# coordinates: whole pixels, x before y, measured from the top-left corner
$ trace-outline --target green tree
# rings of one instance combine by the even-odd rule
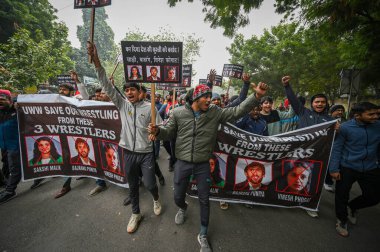
[[[235,32],[239,27],[243,27],[249,24],[249,20],[248,15],[251,10],[259,8],[264,0],[201,0],[204,7],[202,11],[205,15],[204,21],[210,23],[211,28],[224,27],[224,35],[231,37],[235,34]],[[181,0],[168,0],[169,7],[173,7],[179,2],[181,2]],[[193,0],[188,0],[188,2],[193,2]]]
[[[116,45],[114,41],[114,33],[111,27],[107,23],[108,16],[105,11],[105,8],[96,8],[95,20],[94,33],[94,43],[96,44],[99,54],[100,59],[104,62],[113,62],[117,55],[117,50]],[[78,73],[82,76],[84,75],[92,77],[96,77],[94,69],[92,65],[88,63],[87,50],[87,41],[89,40],[91,19],[91,9],[82,9],[83,25],[77,27],[77,36],[80,42],[80,49],[74,48],[72,52],[71,58],[75,61],[75,68]]]
[[[67,55],[70,48],[67,39],[67,29],[65,25],[55,23],[51,32],[51,39],[44,39],[39,42],[35,42],[31,36],[31,32],[25,29],[21,29],[17,30],[12,37],[10,37],[6,44],[0,44],[0,85],[11,85],[15,88],[20,89],[38,84],[66,71],[73,67],[73,62],[69,59]]]
[[[30,31],[30,37],[37,42],[46,39],[53,37],[54,26],[54,22],[57,18],[54,14],[56,11],[49,2],[48,0],[2,0],[0,6],[0,43],[4,43],[16,32],[18,27],[20,27]]]
[[[338,76],[340,65],[339,66],[338,42],[334,43],[325,39],[316,30],[300,29],[294,22],[293,24],[281,25],[271,28],[271,30],[265,30],[261,37],[253,36],[246,41],[242,35],[237,35],[228,50],[232,57],[232,63],[242,64],[247,69],[254,73],[253,80],[256,82],[263,81],[271,85],[271,95],[278,97],[285,96],[281,82],[281,77],[285,75],[291,75],[295,90],[303,94],[326,93],[332,99],[336,99],[339,82]]]

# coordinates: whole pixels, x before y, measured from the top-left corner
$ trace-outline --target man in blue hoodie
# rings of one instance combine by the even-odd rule
[[[4,203],[16,197],[16,191],[17,186],[21,179],[21,165],[20,161],[19,136],[17,117],[16,111],[11,96],[11,92],[8,90],[0,90],[0,148],[2,151],[6,151],[8,161],[9,169],[10,174],[6,184],[6,189],[0,193],[0,204]]]
[[[379,146],[380,140],[380,123],[377,111],[379,107],[374,104],[367,102],[360,102],[353,107],[352,111],[354,118],[342,124],[339,133],[336,138],[333,147],[329,165],[329,170],[331,175],[336,181],[335,208],[337,219],[336,230],[342,236],[347,237],[349,234],[347,228],[347,220],[356,225],[357,217],[357,210],[375,205],[380,202],[380,150]],[[362,191],[361,195],[349,201],[349,196],[352,184],[357,181]]]
[[[306,108],[297,97],[292,89],[290,85],[290,81],[291,77],[289,76],[284,76],[282,79],[282,84],[284,85],[286,94],[289,101],[295,113],[299,118],[298,124],[297,125],[297,129],[299,129],[311,126],[333,120],[333,119],[328,113],[329,109],[328,100],[325,94],[317,94],[311,97],[311,109]],[[318,217],[318,212],[314,211],[306,210],[307,214],[312,217]],[[338,123],[335,128],[336,130],[340,127]]]

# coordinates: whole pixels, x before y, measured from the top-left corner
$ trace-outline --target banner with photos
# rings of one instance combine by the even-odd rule
[[[128,82],[161,83],[178,84],[182,84],[182,52],[183,42],[152,42],[130,41],[121,41],[122,52],[124,65],[125,79]]]
[[[261,136],[249,133],[229,124],[221,124],[218,133],[214,155],[210,160],[210,199],[242,203],[265,205],[281,207],[298,207],[306,209],[317,210],[325,177],[327,170],[330,153],[335,133],[334,128],[335,121],[333,121],[274,136]],[[197,196],[197,188],[196,181],[192,180],[188,189],[188,195]]]
[[[111,5],[111,0],[74,0],[74,9],[87,8],[93,8],[102,7],[106,6]]]
[[[127,181],[123,166],[123,150],[118,145],[120,137],[121,124],[119,112],[113,103],[84,100],[80,101],[74,98],[66,97],[55,94],[41,95],[18,95],[18,115],[20,135],[20,147],[21,151],[23,180],[28,180],[45,177],[66,176],[84,176],[102,179],[127,187]]]

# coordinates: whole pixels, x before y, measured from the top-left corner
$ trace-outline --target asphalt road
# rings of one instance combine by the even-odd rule
[[[164,211],[161,216],[154,216],[151,194],[143,187],[140,188],[140,205],[144,218],[137,232],[131,235],[127,233],[127,223],[131,214],[131,207],[121,205],[128,190],[109,184],[109,189],[91,198],[88,193],[95,185],[95,180],[89,178],[77,181],[73,180],[71,192],[59,199],[54,199],[54,195],[62,186],[64,178],[54,178],[45,180],[43,185],[34,190],[30,190],[31,182],[20,183],[17,191],[18,197],[0,206],[0,251],[196,251],[200,251],[196,237],[200,225],[198,200],[189,198],[188,217],[184,225],[179,226],[174,223],[174,217],[177,211],[173,198],[172,175],[167,169],[166,151],[162,151],[159,163],[167,181],[166,185],[158,187]],[[302,209],[290,209],[256,206],[252,210],[237,204],[231,205],[228,210],[220,210],[218,202],[212,202],[209,231],[209,239],[214,251],[380,251],[380,205],[359,211],[358,225],[349,227],[350,237],[346,238],[341,237],[335,232],[334,193],[323,192],[320,208],[320,218],[312,219]],[[351,196],[359,195],[360,191],[356,184]]]

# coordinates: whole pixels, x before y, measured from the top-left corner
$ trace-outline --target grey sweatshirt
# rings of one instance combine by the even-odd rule
[[[119,146],[120,146],[130,151],[141,153],[148,153],[153,151],[152,143],[149,141],[147,128],[151,119],[151,104],[145,101],[141,101],[134,104],[123,98],[116,90],[107,77],[105,70],[102,66],[96,69],[99,80],[105,91],[115,105],[119,110],[122,124],[122,128],[120,137]],[[162,120],[156,108],[156,125],[162,124]]]

